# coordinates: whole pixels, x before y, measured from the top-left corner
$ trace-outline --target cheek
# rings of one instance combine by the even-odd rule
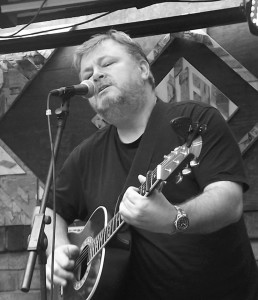
[[[142,82],[142,79],[138,72],[134,69],[132,69],[132,70],[125,73],[120,73],[117,79],[117,84],[127,89],[126,87],[131,87]]]
[[[138,70],[135,66],[127,64],[123,64],[125,65],[121,66],[115,70],[112,71],[111,76],[119,83],[124,83],[134,81],[135,79],[140,77],[139,71]]]

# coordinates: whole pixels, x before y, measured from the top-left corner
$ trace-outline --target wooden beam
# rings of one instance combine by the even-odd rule
[[[41,35],[30,37],[10,39],[0,41],[0,52],[1,54],[35,50],[56,48],[60,47],[77,45],[82,43],[96,33],[104,32],[112,28],[119,30],[125,31],[133,37],[137,37],[179,32],[184,31],[223,25],[227,25],[244,22],[246,21],[245,11],[240,7],[236,8],[232,8],[219,10],[210,12],[206,12],[186,15],[166,18],[122,24],[90,28],[54,34]]]
[[[74,1],[68,0],[48,0],[44,5],[43,9],[56,8],[64,8],[80,6],[111,5],[116,4],[119,8],[122,4],[127,3],[126,7],[143,7],[158,3],[169,2],[175,2],[177,3],[184,2],[184,0],[172,0],[168,1],[158,0],[139,0],[135,1],[127,0],[72,0]],[[7,1],[0,0],[1,13],[5,14],[6,13],[26,12],[29,10],[38,10],[42,4],[44,0],[20,1],[15,1],[15,3],[12,1]],[[219,4],[220,8],[225,8],[231,6],[237,6],[241,4],[243,0],[224,0],[219,1],[213,0],[214,2],[213,4],[211,0],[192,0],[188,3],[196,3],[202,6],[202,3],[209,2],[209,6],[213,6],[216,1]],[[1,2],[5,2],[2,5]]]
[[[243,0],[223,0],[219,1],[205,0],[191,0],[191,2],[183,2],[183,0],[171,0],[169,1],[155,0],[76,0],[72,1],[68,0],[48,0],[41,9],[41,12],[33,22],[34,23],[63,19],[81,16],[85,16],[106,11],[113,11],[137,8],[140,16],[139,19],[133,21],[138,21],[142,20],[141,15],[145,15],[149,13],[151,16],[155,12],[155,16],[150,19],[163,15],[167,17],[177,16],[192,13],[196,13],[236,7],[243,5]],[[43,2],[42,0],[14,0],[0,0],[0,28],[8,28],[24,24],[29,23],[36,13],[38,9]]]
[[[68,0],[48,0],[44,5],[42,9],[58,8],[62,9],[63,8],[70,8],[78,6],[87,6],[89,5],[94,6],[97,4],[101,5],[109,3],[115,3],[118,5],[124,0],[72,0],[74,1]],[[29,10],[34,10],[34,11],[38,10],[43,3],[43,1],[24,1],[22,2],[18,2],[6,4],[1,5],[1,11],[3,14],[6,13],[11,13],[26,12]],[[131,5],[132,7],[134,6],[133,1]]]

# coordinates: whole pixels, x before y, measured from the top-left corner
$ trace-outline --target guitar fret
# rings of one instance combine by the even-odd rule
[[[110,225],[110,221],[107,226],[107,238],[111,237],[110,236],[110,232],[111,230]]]
[[[115,218],[112,218],[111,223],[112,223],[111,230],[112,231],[111,233],[112,235],[115,229],[113,228],[115,228],[114,219]]]
[[[100,233],[100,238],[102,246],[104,244],[103,237],[103,229]]]
[[[116,227],[118,228],[121,224],[123,221],[121,215],[118,213],[116,216],[116,223],[117,223]]]
[[[105,240],[109,239],[108,238],[108,224],[105,228]]]
[[[90,244],[89,246],[89,252],[88,261],[89,259],[90,261],[93,256],[92,246]]]
[[[119,213],[118,217],[119,227],[123,222],[123,220],[120,214]]]
[[[141,185],[140,189],[140,193],[141,195],[145,195],[146,191],[146,183],[145,182]]]
[[[114,227],[115,225],[115,230],[118,228],[119,224],[119,213],[117,213],[114,218],[115,223]]]
[[[95,248],[96,254],[98,251],[98,241],[99,240],[95,239]]]
[[[98,240],[94,239],[94,256],[97,252],[97,241]]]
[[[140,195],[144,195],[151,190],[153,186],[156,182],[157,178],[157,168],[156,168],[152,171],[147,172],[146,177],[146,181],[144,183],[143,182],[139,188],[139,193]]]
[[[95,254],[94,240],[93,243],[91,245],[91,250],[92,256],[91,254],[92,258]]]
[[[101,236],[97,235],[97,250],[101,249],[100,248],[100,241],[99,237]]]
[[[115,226],[118,227],[119,225],[119,220],[118,216],[119,216],[117,213],[114,217],[115,221]]]
[[[103,233],[104,241],[108,240],[107,239],[106,234],[106,228],[103,229]]]
[[[110,220],[108,224],[109,229],[108,233],[109,237],[111,236],[112,232],[112,220]]]
[[[96,240],[94,240],[94,256],[97,252],[97,247]]]
[[[157,176],[157,168],[155,168],[155,170],[153,172],[153,178],[156,182]]]
[[[94,240],[93,243],[92,242],[91,247],[92,257],[94,257],[95,253]]]
[[[151,188],[152,182],[152,172],[150,171],[148,171],[146,175],[146,179],[145,183],[146,187],[146,191],[149,192]]]

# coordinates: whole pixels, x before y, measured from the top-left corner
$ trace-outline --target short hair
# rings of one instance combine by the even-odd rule
[[[112,40],[124,46],[129,54],[136,59],[137,62],[143,59],[150,65],[148,59],[145,54],[141,46],[128,35],[123,32],[112,29],[102,34],[97,34],[93,36],[88,40],[86,41],[75,50],[74,55],[74,65],[76,70],[80,73],[80,66],[82,57],[84,54],[88,54],[94,50],[94,48],[106,40]],[[150,69],[150,74],[148,80],[153,89],[155,89],[155,79]]]

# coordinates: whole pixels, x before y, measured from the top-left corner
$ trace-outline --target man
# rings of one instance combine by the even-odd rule
[[[75,61],[81,80],[89,80],[93,82],[96,90],[94,96],[88,100],[92,107],[109,125],[86,140],[75,149],[64,164],[57,181],[57,222],[55,248],[54,283],[66,286],[74,277],[73,268],[79,252],[78,246],[71,245],[67,235],[67,224],[72,223],[74,219],[86,220],[99,206],[105,206],[111,216],[118,204],[121,219],[128,224],[132,239],[129,265],[122,290],[111,299],[159,299],[250,300],[258,299],[258,278],[256,266],[242,217],[243,210],[242,193],[248,188],[239,149],[227,125],[216,109],[197,102],[184,102],[173,104],[166,104],[156,98],[154,80],[147,60],[141,48],[124,33],[112,30],[105,34],[96,36],[79,47],[75,54]],[[181,144],[181,138],[170,124],[170,120],[183,116],[206,125],[207,129],[202,136],[202,145],[199,165],[195,167],[190,175],[184,176],[181,183],[176,184],[172,175],[162,190],[155,190],[148,196],[142,195],[137,187],[137,175],[142,185],[145,179],[141,174],[145,175],[148,170],[152,170],[163,160],[163,156]],[[47,279],[47,286],[50,287],[51,254],[48,248]],[[51,243],[51,226],[45,226],[50,245]],[[52,205],[50,201],[46,214],[52,215]],[[127,174],[135,174],[128,180]]]

